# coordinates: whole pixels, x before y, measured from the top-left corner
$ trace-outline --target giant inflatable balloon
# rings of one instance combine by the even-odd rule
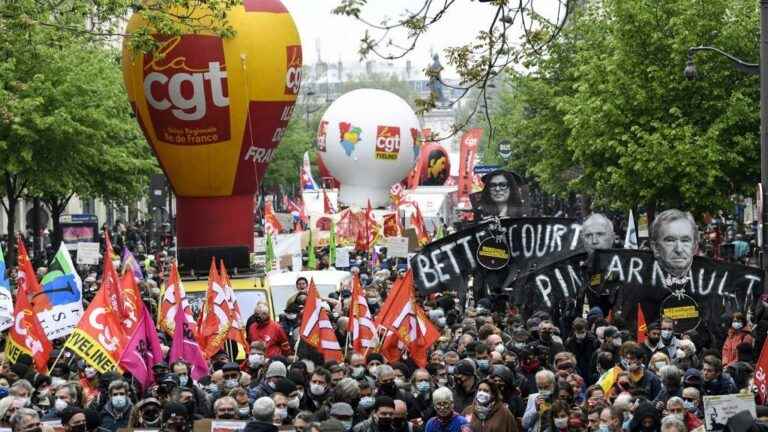
[[[373,206],[383,206],[389,202],[389,190],[392,184],[401,180],[413,167],[417,158],[420,128],[418,119],[409,105],[397,95],[386,91],[373,89],[358,89],[344,94],[331,104],[322,117],[317,134],[318,151],[330,172],[340,183],[339,201],[350,206],[365,207],[369,198]]]
[[[276,150],[291,116],[301,81],[302,55],[300,38],[293,20],[280,0],[246,0],[229,11],[227,19],[236,32],[235,37],[223,39],[213,34],[185,34],[178,37],[154,35],[160,46],[155,52],[147,54],[135,52],[126,43],[123,48],[123,72],[129,99],[145,136],[155,153],[177,196],[177,234],[180,248],[224,246],[253,246],[253,225],[254,195]],[[142,16],[135,14],[126,26],[129,33],[139,31],[147,26]],[[203,16],[206,10],[196,10],[192,15]]]

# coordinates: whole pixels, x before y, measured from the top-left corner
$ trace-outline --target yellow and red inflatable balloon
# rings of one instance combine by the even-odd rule
[[[153,35],[161,44],[155,53],[136,53],[126,44],[123,48],[123,72],[129,98],[144,133],[177,195],[177,233],[180,248],[223,246],[253,246],[253,196],[275,153],[292,113],[301,82],[302,55],[300,39],[293,19],[279,0],[244,0],[243,4],[228,11],[228,20],[236,32],[235,37],[223,39],[213,34],[186,34],[176,37]],[[134,15],[128,23],[127,32],[134,32],[147,25],[141,15]],[[192,15],[203,16],[207,11],[201,10]]]

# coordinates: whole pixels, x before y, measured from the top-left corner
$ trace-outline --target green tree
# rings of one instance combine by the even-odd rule
[[[155,170],[154,159],[133,118],[125,96],[116,52],[78,38],[64,38],[53,45],[49,43],[53,30],[28,32],[27,39],[15,42],[3,37],[2,56],[9,60],[0,67],[0,175],[4,183],[3,194],[8,200],[2,204],[8,217],[7,232],[15,232],[16,201],[24,196],[40,197],[52,212],[56,238],[60,238],[58,219],[72,195],[76,193],[86,197],[97,197],[114,202],[126,202],[137,198],[146,188],[149,173]]]
[[[314,145],[315,129],[310,127],[318,125],[314,118],[309,125],[300,114],[304,111],[298,106],[289,124],[263,180],[263,187],[270,189],[282,187],[292,189],[299,183],[299,175],[304,153],[311,150]]]
[[[685,0],[607,0],[589,3],[575,15],[558,40],[549,47],[548,56],[530,56],[528,76],[512,78],[513,91],[503,97],[501,113],[495,119],[500,128],[498,139],[511,139],[515,152],[510,166],[535,177],[545,190],[552,193],[580,192],[591,197],[598,207],[626,208],[644,204],[650,209],[675,206],[699,212],[726,208],[730,194],[751,192],[758,177],[759,90],[757,79],[734,70],[726,61],[713,57],[699,59],[700,81],[688,82],[682,76],[688,46],[714,45],[747,59],[758,54],[757,5],[752,0],[709,0],[693,4]]]

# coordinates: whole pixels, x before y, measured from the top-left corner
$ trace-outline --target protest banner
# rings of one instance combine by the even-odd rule
[[[756,418],[756,407],[753,393],[746,394],[735,394],[703,397],[705,426],[707,431],[713,432],[726,430],[726,426],[729,419],[741,411],[747,411],[751,414],[752,418]]]

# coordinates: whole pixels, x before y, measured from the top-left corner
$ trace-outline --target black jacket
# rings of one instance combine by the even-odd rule
[[[270,422],[265,422],[254,420],[247,423],[244,432],[277,432],[278,428]]]
[[[593,353],[597,351],[600,346],[600,343],[594,334],[588,332],[583,340],[579,340],[573,335],[566,340],[565,345],[565,349],[576,356],[577,364],[576,366],[580,376],[586,378],[590,376],[590,361]]]

